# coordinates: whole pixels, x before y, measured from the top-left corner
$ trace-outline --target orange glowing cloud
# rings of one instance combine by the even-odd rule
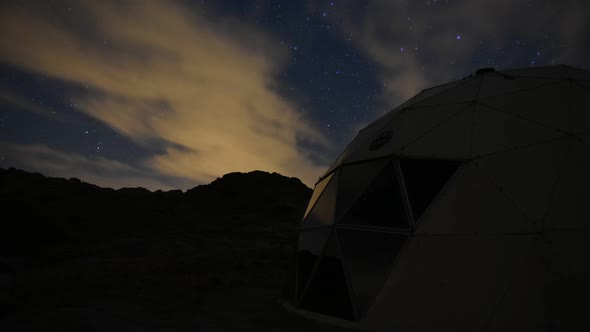
[[[77,9],[76,20],[59,19],[38,8],[7,6],[0,13],[0,61],[59,79],[89,87],[89,93],[73,96],[84,112],[108,125],[125,136],[148,148],[153,142],[164,143],[165,151],[145,160],[144,165],[161,175],[179,177],[199,182],[207,182],[225,173],[258,169],[298,177],[311,186],[326,168],[311,161],[320,159],[311,151],[303,151],[299,143],[303,139],[326,148],[330,143],[297,110],[296,103],[278,94],[275,77],[284,64],[287,56],[272,37],[236,20],[225,18],[213,21],[168,1],[139,1],[125,4],[110,2],[88,2]]]

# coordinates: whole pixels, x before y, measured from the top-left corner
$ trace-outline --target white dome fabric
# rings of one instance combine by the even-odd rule
[[[297,264],[296,303],[304,309],[357,322],[362,326],[387,331],[553,331],[590,329],[590,235],[590,72],[565,65],[501,71],[483,70],[466,78],[424,91],[362,130],[316,185],[300,230]]]

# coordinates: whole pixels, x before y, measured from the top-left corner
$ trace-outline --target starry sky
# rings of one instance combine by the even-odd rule
[[[0,168],[14,167],[51,176],[74,177],[106,187],[144,187],[151,190],[188,189],[231,172],[261,170],[297,177],[311,187],[359,130],[423,89],[473,74],[478,68],[491,67],[498,69],[564,64],[590,70],[590,2],[569,0],[357,1],[206,1],[53,1],[41,1],[3,1],[0,5]]]

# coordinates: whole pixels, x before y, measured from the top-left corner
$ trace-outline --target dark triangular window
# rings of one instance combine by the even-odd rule
[[[349,209],[351,205],[360,195],[365,189],[387,164],[390,161],[385,159],[375,160],[376,161],[364,162],[345,166],[341,168],[339,189],[338,196],[336,214],[336,218],[338,219]]]
[[[337,233],[339,234],[343,257],[345,264],[350,276],[351,284],[355,297],[358,311],[362,318],[372,303],[374,298],[382,287],[386,277],[399,251],[407,238],[407,235],[368,231],[338,229]]]
[[[409,225],[405,210],[399,182],[396,175],[394,161],[390,161],[387,166],[380,171],[357,199],[353,203],[340,222],[342,224],[371,226],[408,229]]]
[[[308,282],[314,267],[318,261],[331,229],[325,228],[306,231],[302,231],[299,236],[299,244],[297,254],[297,298],[300,298],[303,291]]]
[[[411,159],[400,159],[400,164],[405,184],[406,189],[415,221],[417,221],[436,196],[455,172],[462,162],[457,161],[443,160]]]
[[[345,273],[343,267],[337,235],[333,234],[327,244],[324,257],[322,257],[318,267],[304,293],[301,305],[304,309],[349,320],[355,319],[352,303],[350,299]]]

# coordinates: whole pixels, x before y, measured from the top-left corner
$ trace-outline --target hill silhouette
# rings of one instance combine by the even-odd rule
[[[259,171],[227,174],[207,185],[200,185],[183,193],[179,190],[152,192],[143,188],[105,189],[76,179],[53,178],[12,168],[0,170],[0,199],[3,208],[2,227],[0,234],[0,325],[11,331],[59,330],[64,331],[144,331],[179,330],[218,331],[222,330],[283,331],[311,330],[334,331],[338,329],[300,318],[283,310],[276,300],[290,290],[297,229],[312,191],[298,179]]]

